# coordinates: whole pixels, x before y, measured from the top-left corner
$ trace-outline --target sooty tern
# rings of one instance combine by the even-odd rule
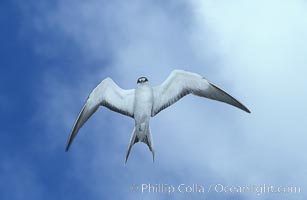
[[[135,120],[135,126],[127,150],[125,163],[126,163],[133,145],[138,142],[142,142],[148,145],[149,149],[152,153],[153,159],[154,161],[154,152],[152,138],[149,125],[150,118],[155,116],[162,110],[177,102],[181,98],[188,94],[192,94],[226,103],[250,113],[249,109],[233,97],[217,86],[207,80],[198,74],[181,70],[173,70],[169,76],[161,85],[154,87],[150,86],[148,79],[145,77],[140,77],[137,81],[136,89],[125,90],[121,88],[110,78],[104,79],[89,95],[74,125],[65,150],[68,151],[72,142],[80,129],[84,124],[95,112],[100,106],[104,106],[114,111],[130,117]]]

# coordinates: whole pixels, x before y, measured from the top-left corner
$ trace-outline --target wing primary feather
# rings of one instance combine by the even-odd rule
[[[225,91],[214,84],[210,82],[209,83],[210,85],[213,89],[213,91],[210,91],[210,95],[207,95],[206,97],[211,99],[223,102],[234,106],[248,113],[251,113],[251,111],[239,101],[235,98],[226,92]]]
[[[98,108],[100,106],[96,106],[90,110],[88,106],[88,102],[86,102],[81,111],[74,125],[71,133],[68,140],[66,147],[66,152],[68,151],[71,145],[79,130],[84,124],[95,112]]]
[[[85,106],[84,104],[84,106],[79,114],[78,118],[76,119],[78,120],[76,120],[70,135],[68,139],[65,151],[67,152],[69,149],[79,129],[78,126],[80,120],[83,112],[84,112]]]
[[[132,117],[134,116],[133,108],[134,102],[134,89],[130,90],[125,90],[121,88],[110,78],[106,78],[91,92],[87,100],[78,116],[78,117],[73,127],[66,146],[66,151],[68,151],[71,145],[79,130],[84,124],[96,111],[100,106],[104,106],[115,112]]]
[[[164,109],[168,107],[176,102],[180,99],[188,94],[193,94],[198,96],[203,97],[222,102],[229,104],[249,113],[251,111],[240,102],[220,88],[212,83],[211,83],[205,78],[198,74],[181,70],[173,70],[169,76],[161,85],[154,87],[154,104],[151,116],[154,116]]]

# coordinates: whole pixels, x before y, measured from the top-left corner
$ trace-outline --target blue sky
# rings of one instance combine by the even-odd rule
[[[307,96],[305,75],[307,71],[307,4],[304,0],[284,1],[271,0],[249,1],[196,1],[145,1],[137,0],[129,1],[78,0],[56,1],[24,1],[15,0],[0,2],[1,45],[0,50],[1,79],[0,108],[1,123],[0,158],[0,199],[119,199],[306,199],[307,159],[305,155],[307,139],[306,126],[306,104]],[[226,90],[244,103],[253,113],[248,114],[224,104],[189,96],[161,113],[151,120],[151,128],[156,154],[156,162],[152,164],[150,152],[144,144],[139,143],[134,146],[126,167],[124,163],[126,149],[135,123],[129,118],[102,108],[95,114],[81,130],[68,153],[63,152],[73,124],[89,92],[104,78],[110,77],[122,87],[126,89],[135,87],[137,78],[144,75],[148,77],[152,85],[158,85],[176,68],[197,72]],[[129,191],[132,184],[139,185],[145,183],[178,185],[198,183],[207,186],[217,184],[244,186],[270,184],[276,186],[298,186],[303,191],[299,194],[263,194],[259,196],[248,193],[222,193],[188,194],[142,193]]]

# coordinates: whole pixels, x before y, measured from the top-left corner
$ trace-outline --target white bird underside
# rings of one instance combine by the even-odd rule
[[[226,103],[232,105],[249,113],[251,112],[240,102],[220,88],[211,83],[200,75],[195,73],[188,72],[181,70],[174,70],[162,84],[151,89],[152,93],[147,95],[152,95],[152,102],[144,107],[143,112],[152,114],[148,118],[148,122],[150,117],[153,117],[161,111],[173,104],[183,97],[188,94],[193,94],[199,96]],[[135,96],[136,90],[140,91],[140,87],[144,87],[141,82],[137,89],[125,90],[121,88],[110,78],[106,78],[91,92],[74,125],[65,150],[68,151],[73,141],[79,130],[84,124],[95,112],[100,106],[104,106],[114,111],[133,118],[142,115],[142,109],[135,109],[144,106],[142,105],[137,105],[140,100],[135,98],[144,98],[144,95]],[[148,123],[147,126],[147,138],[140,140],[146,143],[154,156],[154,154]],[[138,132],[135,138],[133,132],[127,152],[126,157],[126,162],[133,144],[139,141],[137,137],[141,135]],[[136,128],[138,125],[138,121],[136,121]],[[149,109],[147,106],[151,105]]]

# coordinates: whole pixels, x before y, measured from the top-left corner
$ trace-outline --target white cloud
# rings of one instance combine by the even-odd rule
[[[306,72],[307,35],[306,7],[306,1],[263,1],[251,2],[241,1],[217,3],[207,2],[194,2],[198,10],[198,23],[206,23],[208,28],[214,31],[217,42],[216,46],[223,57],[223,77],[234,82],[237,90],[243,94],[249,91],[248,95],[244,95],[249,103],[254,114],[248,119],[244,116],[238,118],[244,127],[241,131],[248,135],[240,151],[244,151],[244,157],[248,164],[251,180],[261,181],[266,180],[276,183],[287,183],[292,182],[303,185],[305,171],[303,167],[307,162],[302,153],[307,140],[307,136],[304,132],[304,123],[306,119],[303,107],[307,94],[304,89],[306,82],[304,76]],[[294,177],[302,177],[298,179]]]

